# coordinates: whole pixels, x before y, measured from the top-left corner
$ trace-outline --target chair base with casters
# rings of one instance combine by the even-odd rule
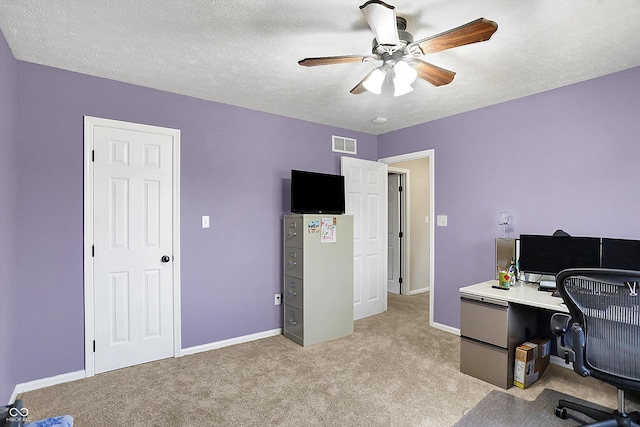
[[[626,413],[624,406],[624,390],[618,390],[618,410],[605,411],[566,400],[560,399],[555,409],[555,416],[565,420],[568,416],[567,409],[581,413],[595,420],[597,422],[584,425],[582,427],[640,427],[640,413],[636,411],[631,413]]]
[[[636,291],[636,286],[640,279],[640,271],[605,269],[567,269],[559,273],[556,278],[556,286],[568,308],[570,315],[555,312],[551,320],[551,330],[557,338],[558,356],[562,357],[567,364],[573,363],[573,370],[582,377],[590,376],[615,386],[618,391],[618,406],[616,410],[602,410],[561,399],[555,409],[555,416],[564,419],[570,417],[573,410],[587,416],[595,421],[582,426],[597,427],[640,427],[640,415],[638,411],[627,413],[625,409],[625,391],[640,391],[640,297]]]

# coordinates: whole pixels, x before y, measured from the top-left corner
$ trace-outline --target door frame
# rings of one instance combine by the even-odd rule
[[[400,195],[400,215],[399,219],[402,224],[403,237],[401,240],[401,249],[400,272],[403,282],[400,291],[400,295],[410,295],[410,252],[410,199],[407,195],[410,190],[410,170],[391,166],[388,166],[388,174],[395,173],[403,176],[403,182],[401,181],[403,189]]]
[[[435,267],[434,256],[435,252],[434,248],[435,228],[435,149],[426,150],[388,157],[378,159],[378,161],[389,164],[396,163],[425,158],[429,158],[429,220],[429,261],[430,265],[429,278],[429,322],[430,326],[438,327],[434,322],[434,300],[435,288],[434,275]]]
[[[181,293],[180,270],[180,143],[180,130],[88,116],[84,116],[84,242],[83,246],[84,258],[84,314],[85,336],[85,377],[95,376],[95,370],[93,344],[95,336],[94,287],[93,245],[94,237],[93,231],[94,227],[93,206],[94,196],[94,166],[93,162],[94,128],[99,126],[112,127],[134,131],[151,132],[171,136],[173,151],[173,225],[173,299],[173,357],[181,357],[181,310],[180,297]]]

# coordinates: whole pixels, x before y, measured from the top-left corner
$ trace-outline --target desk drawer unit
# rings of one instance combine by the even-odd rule
[[[511,388],[513,381],[513,370],[515,355],[515,348],[527,339],[536,335],[537,319],[535,309],[488,298],[478,298],[462,296],[461,301],[461,323],[460,371],[506,389]]]

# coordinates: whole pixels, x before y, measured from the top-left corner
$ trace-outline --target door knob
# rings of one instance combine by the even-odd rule
[[[164,255],[163,257],[162,255],[161,261],[164,263],[166,263],[170,261],[171,259],[168,255]]]

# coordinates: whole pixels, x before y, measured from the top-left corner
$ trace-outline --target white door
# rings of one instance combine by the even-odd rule
[[[94,356],[94,370],[98,373],[174,356],[173,219],[173,136],[154,132],[154,128],[142,126],[142,130],[105,126],[93,126],[93,225],[94,254],[93,261],[95,349]]]
[[[400,180],[401,176],[398,174],[388,174],[388,252],[387,284],[388,292],[396,294],[400,294],[400,281],[401,273],[400,269],[401,263],[401,243],[400,234],[401,230],[400,223]]]
[[[342,174],[345,178],[345,204],[346,214],[354,215],[354,319],[358,319],[384,312],[387,308],[387,196],[387,164],[348,157],[341,157],[341,164]]]

